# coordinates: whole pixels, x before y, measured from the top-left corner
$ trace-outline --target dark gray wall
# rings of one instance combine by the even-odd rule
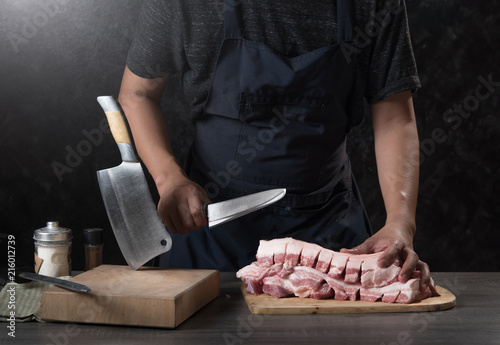
[[[0,5],[0,194],[0,233],[16,235],[16,265],[32,265],[32,232],[50,220],[59,220],[61,224],[74,230],[73,265],[75,269],[83,269],[82,229],[89,227],[105,228],[105,263],[124,264],[109,225],[97,184],[95,171],[120,164],[118,149],[103,124],[104,115],[94,99],[101,94],[117,95],[127,50],[131,40],[141,1],[137,0],[1,0]],[[497,46],[500,41],[500,3],[493,1],[411,1],[407,2],[412,38],[423,87],[414,97],[421,143],[421,183],[417,218],[418,230],[415,240],[417,251],[434,271],[497,271],[500,267],[498,216],[500,212],[499,146],[500,122],[497,111],[500,93],[500,53]],[[350,137],[349,150],[365,203],[375,228],[383,224],[385,214],[377,180],[370,123],[368,118]],[[170,109],[168,119],[174,129],[173,145],[181,160],[189,145],[192,129],[187,119],[187,109],[177,79],[169,85],[170,97],[163,106]],[[5,240],[3,239],[0,266],[6,266]],[[482,87],[488,79],[491,84]]]

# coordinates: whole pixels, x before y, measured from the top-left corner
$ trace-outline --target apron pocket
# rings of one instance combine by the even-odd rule
[[[291,121],[296,120],[307,122],[313,120],[321,120],[322,122],[328,119],[328,114],[332,112],[329,106],[333,103],[334,95],[312,96],[301,96],[282,94],[271,94],[267,95],[255,93],[242,93],[240,100],[239,117],[241,121],[256,127],[275,127],[277,120],[286,125]]]
[[[263,185],[287,188],[290,193],[302,195],[312,193],[328,186],[344,164],[346,157],[344,144],[347,121],[345,116],[339,116],[340,112],[336,112],[338,104],[332,95],[308,95],[302,96],[279,94],[267,95],[252,93],[241,94],[239,117],[243,125],[234,159],[240,168],[240,173],[234,178]]]

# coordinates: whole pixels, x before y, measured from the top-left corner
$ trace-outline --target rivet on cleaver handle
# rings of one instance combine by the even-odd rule
[[[123,256],[130,267],[135,270],[157,256],[170,250],[172,246],[172,240],[161,219],[154,203],[142,168],[134,152],[122,112],[114,98],[110,96],[102,96],[97,98],[106,115],[113,136],[119,148],[123,161],[119,166],[97,172],[99,185],[110,223]]]
[[[212,204],[205,205],[204,210],[205,216],[207,216],[209,221],[209,227],[213,227],[227,222],[245,215],[265,207],[274,203],[284,197],[286,193],[286,189],[272,189],[224,201]]]

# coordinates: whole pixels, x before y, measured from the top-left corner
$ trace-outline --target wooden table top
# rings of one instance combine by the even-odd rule
[[[145,328],[86,324],[24,322],[16,324],[15,340],[10,337],[5,322],[0,331],[0,344],[94,344],[121,344],[311,344],[375,344],[379,345],[440,344],[500,344],[500,272],[463,272],[432,273],[435,282],[453,293],[457,298],[456,307],[446,311],[403,313],[345,314],[277,315],[258,315],[250,313],[240,291],[241,281],[236,278],[234,273],[222,272],[221,277],[221,293],[219,297],[174,329]]]

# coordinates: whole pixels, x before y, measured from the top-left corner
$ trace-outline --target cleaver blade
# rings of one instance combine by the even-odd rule
[[[170,250],[172,246],[172,239],[161,219],[154,203],[142,168],[135,154],[124,118],[123,114],[115,99],[111,96],[99,96],[97,100],[105,112],[111,131],[120,151],[123,162],[116,167],[98,171],[97,176],[101,193],[109,220],[119,247],[128,265],[135,270],[157,256]]]

